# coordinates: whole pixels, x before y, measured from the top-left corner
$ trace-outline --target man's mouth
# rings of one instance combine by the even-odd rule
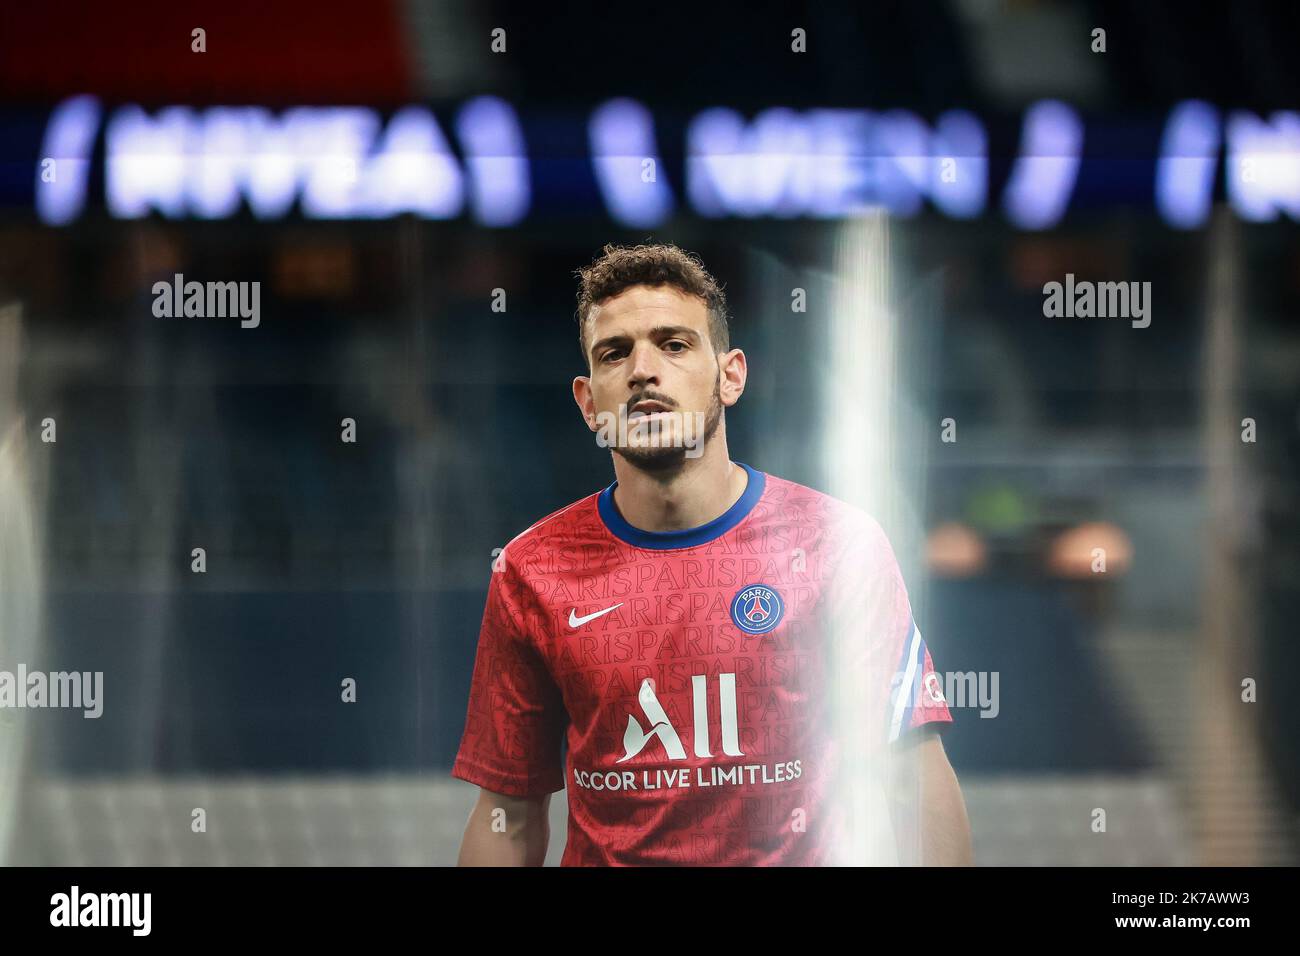
[[[671,412],[670,407],[660,402],[651,400],[644,400],[633,405],[629,410],[628,419],[652,416],[661,413]]]

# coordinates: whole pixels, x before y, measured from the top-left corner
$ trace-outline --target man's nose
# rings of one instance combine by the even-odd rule
[[[632,360],[629,367],[629,386],[633,388],[642,387],[648,384],[658,384],[660,366],[658,349],[651,343],[641,343],[634,346],[631,356]]]

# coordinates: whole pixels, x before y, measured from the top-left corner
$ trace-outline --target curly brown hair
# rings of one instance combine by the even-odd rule
[[[722,287],[707,271],[697,256],[671,244],[645,244],[621,247],[611,243],[604,246],[601,256],[590,265],[575,271],[580,281],[576,314],[580,348],[589,365],[585,339],[587,321],[594,307],[632,286],[645,285],[655,287],[667,285],[704,300],[708,314],[708,332],[715,354],[729,350],[729,333],[726,298]]]

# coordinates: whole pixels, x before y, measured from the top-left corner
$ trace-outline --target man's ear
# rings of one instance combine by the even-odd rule
[[[720,383],[719,388],[720,400],[725,407],[730,407],[736,403],[743,393],[747,378],[747,361],[744,352],[738,348],[719,354],[719,365]]]
[[[586,376],[577,376],[573,381],[572,385],[573,397],[582,414],[582,415],[590,430],[594,432],[597,430],[595,410],[590,378]]]

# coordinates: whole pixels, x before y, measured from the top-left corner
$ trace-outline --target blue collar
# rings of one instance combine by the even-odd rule
[[[743,463],[737,462],[748,474],[747,486],[739,499],[724,513],[711,521],[693,528],[659,532],[642,530],[629,524],[618,511],[613,498],[617,480],[600,493],[598,500],[599,515],[610,532],[622,541],[643,549],[662,550],[689,548],[710,542],[731,530],[747,517],[762,496],[765,485],[765,474]]]

